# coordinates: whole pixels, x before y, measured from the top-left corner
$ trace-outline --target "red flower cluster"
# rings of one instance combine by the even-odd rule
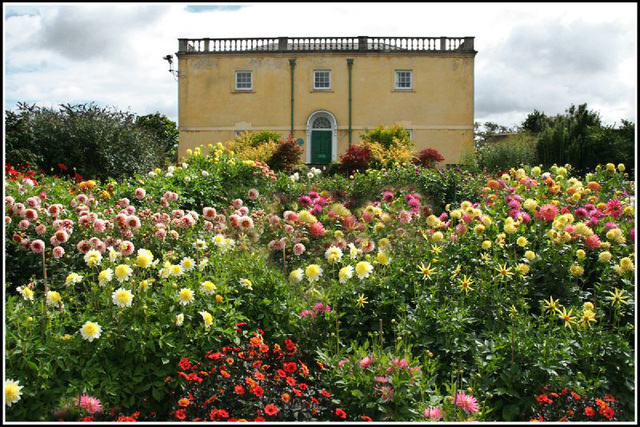
[[[542,394],[535,397],[538,404],[538,408],[532,421],[615,421],[615,412],[614,407],[617,403],[616,399],[612,396],[608,394],[604,394],[604,399],[589,395],[583,396],[570,389],[565,388],[558,392],[549,391],[544,388]]]
[[[31,169],[30,165],[24,164],[19,165],[14,168],[11,164],[7,163],[5,165],[5,177],[13,181],[27,181],[37,187],[37,182],[35,178],[36,172]]]
[[[195,363],[184,356],[177,365],[180,369],[177,375],[178,384],[182,391],[178,394],[172,414],[174,419],[188,421],[204,420],[217,421],[247,420],[262,421],[298,421],[347,420],[347,413],[341,409],[332,409],[331,393],[309,381],[311,372],[307,364],[303,361],[297,345],[290,339],[285,340],[284,345],[266,343],[260,330],[252,335],[243,347],[223,347],[220,351],[210,350],[201,363]]]

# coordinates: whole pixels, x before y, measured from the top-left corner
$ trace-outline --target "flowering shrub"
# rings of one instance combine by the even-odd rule
[[[414,162],[424,167],[432,168],[436,166],[436,164],[443,161],[444,157],[435,149],[427,148],[420,151],[415,158]]]
[[[188,358],[181,358],[179,371],[175,379],[180,385],[172,415],[173,419],[191,421],[305,421],[346,419],[346,413],[332,403],[331,392],[317,386],[315,379],[317,367],[303,363],[298,347],[292,340],[286,339],[283,346],[265,341],[262,332],[258,332],[240,347],[224,347],[219,351],[210,350],[201,362],[193,363]]]
[[[363,171],[367,169],[371,161],[371,148],[367,145],[352,145],[347,150],[340,158],[340,163],[343,169],[349,172]]]
[[[591,394],[585,395],[578,394],[574,389],[564,388],[556,392],[543,389],[543,393],[536,396],[537,408],[531,421],[585,421],[589,422],[600,421],[619,421],[617,414],[618,401],[613,395],[605,394],[600,396]]]
[[[291,134],[288,138],[280,141],[277,148],[270,158],[266,162],[270,168],[276,171],[288,171],[300,163],[300,159],[304,149],[295,140]]]

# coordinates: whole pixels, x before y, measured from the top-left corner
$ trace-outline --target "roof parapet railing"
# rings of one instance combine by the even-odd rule
[[[178,54],[263,52],[267,51],[274,52],[320,52],[324,51],[375,52],[466,52],[475,53],[474,46],[474,37],[377,37],[359,36],[357,37],[288,37],[266,38],[201,38],[197,39],[185,38],[180,38]]]

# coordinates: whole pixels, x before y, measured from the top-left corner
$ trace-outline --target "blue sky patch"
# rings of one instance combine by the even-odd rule
[[[235,11],[240,9],[245,6],[235,5],[202,5],[204,6],[196,5],[190,5],[185,7],[185,11],[193,13],[211,12],[218,11]]]
[[[5,13],[4,18],[6,19],[17,16],[38,16],[39,12],[38,8],[29,6],[10,6],[5,8]]]

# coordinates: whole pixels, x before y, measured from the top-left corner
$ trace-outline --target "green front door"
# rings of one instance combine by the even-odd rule
[[[332,158],[332,131],[316,130],[312,130],[311,147],[311,164],[327,164],[331,162]]]

